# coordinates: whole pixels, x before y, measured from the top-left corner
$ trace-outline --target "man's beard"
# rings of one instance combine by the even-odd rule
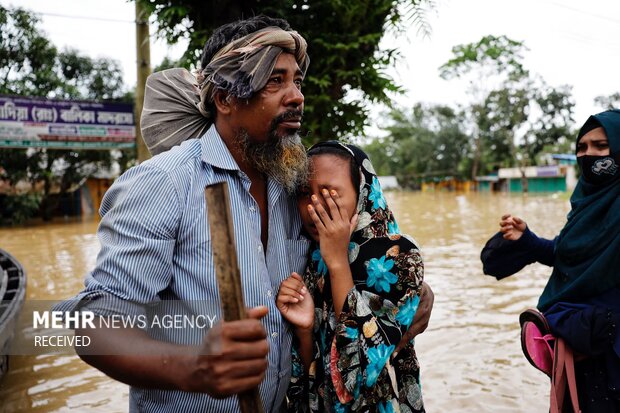
[[[299,116],[300,112],[287,112],[280,115],[272,121],[267,142],[255,142],[245,129],[241,129],[238,134],[237,139],[245,161],[262,173],[267,175],[282,185],[289,194],[293,194],[299,186],[306,183],[308,165],[305,146],[301,143],[301,138],[297,132],[283,136],[279,136],[277,130],[279,123],[292,117]]]

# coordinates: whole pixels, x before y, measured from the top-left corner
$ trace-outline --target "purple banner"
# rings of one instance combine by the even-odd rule
[[[135,143],[135,129],[133,105],[121,103],[103,103],[84,101],[63,101],[0,95],[0,147],[36,147],[94,149],[116,149],[132,147]]]
[[[559,166],[555,165],[550,165],[552,166],[541,166],[536,168],[536,176],[541,177],[556,177],[561,175]]]

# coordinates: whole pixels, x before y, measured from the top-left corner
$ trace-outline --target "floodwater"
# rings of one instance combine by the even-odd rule
[[[478,194],[389,192],[386,196],[402,231],[413,235],[422,250],[426,266],[425,277],[435,292],[435,303],[429,329],[415,340],[422,369],[422,386],[427,412],[547,412],[549,384],[547,377],[530,366],[522,355],[519,342],[518,316],[521,311],[534,306],[550,272],[548,267],[536,264],[501,282],[483,275],[479,255],[484,242],[497,230],[500,215],[507,211],[523,217],[538,235],[553,238],[564,224],[569,205],[566,197]],[[11,358],[10,372],[0,384],[0,413],[27,412],[126,412],[128,389],[82,362],[75,356],[15,356]],[[64,221],[18,228],[0,229],[0,247],[10,252],[24,265],[28,274],[28,299],[55,300],[71,296],[82,288],[84,274],[94,265],[99,245],[95,234],[97,222],[90,218],[80,221]]]

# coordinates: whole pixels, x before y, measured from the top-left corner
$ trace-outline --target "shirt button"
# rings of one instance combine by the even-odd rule
[[[257,248],[259,252],[262,250],[262,246],[260,244]]]
[[[250,206],[249,210],[252,212],[256,212],[254,211],[256,210],[254,206]]]
[[[274,339],[278,337],[278,333],[276,332],[272,332],[271,336],[273,337],[271,338],[275,338]]]
[[[272,296],[272,291],[270,290],[267,291],[267,296],[270,297]]]

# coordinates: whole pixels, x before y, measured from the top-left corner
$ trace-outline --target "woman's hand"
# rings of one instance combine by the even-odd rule
[[[527,227],[526,223],[520,218],[509,214],[506,214],[501,217],[500,226],[500,231],[503,235],[503,238],[509,240],[516,241],[520,239]]]
[[[300,275],[292,272],[291,276],[286,279],[281,283],[276,302],[277,308],[285,319],[299,329],[306,330],[312,330],[314,323],[314,305],[313,300]]]
[[[342,204],[341,200],[336,191],[329,191],[323,188],[322,195],[327,206],[328,212],[322,205],[317,195],[313,194],[311,198],[313,204],[308,206],[309,214],[318,230],[321,255],[328,268],[339,264],[348,266],[348,250],[351,236],[357,224],[358,215],[349,218],[349,212]]]

